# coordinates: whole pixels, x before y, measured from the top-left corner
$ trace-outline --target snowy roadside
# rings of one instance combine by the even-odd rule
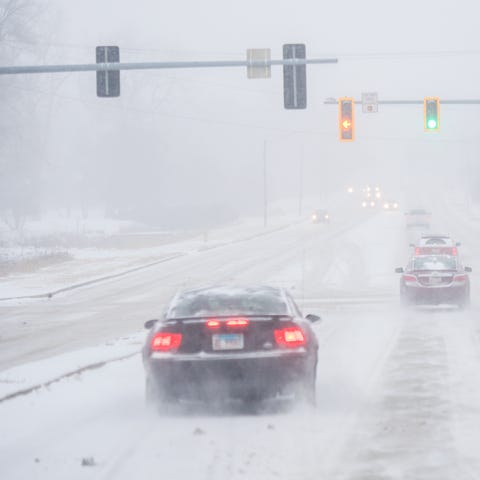
[[[32,297],[50,294],[116,276],[128,274],[130,272],[181,256],[204,251],[242,241],[247,241],[261,235],[266,235],[288,227],[292,224],[299,221],[298,217],[282,215],[270,218],[269,227],[265,227],[259,218],[249,218],[230,225],[209,230],[186,239],[180,239],[180,235],[171,235],[172,241],[155,246],[150,245],[155,242],[155,236],[158,236],[158,243],[165,242],[165,232],[138,233],[125,235],[124,240],[128,238],[129,248],[73,248],[68,250],[69,260],[43,267],[35,271],[18,273],[0,277],[0,300],[14,301],[19,297]]]
[[[108,363],[139,354],[146,334],[143,330],[96,346],[75,351],[19,366],[0,372],[0,403],[15,396],[30,393],[35,390],[47,388],[52,384],[64,378],[76,375],[88,369],[93,369],[101,367]]]

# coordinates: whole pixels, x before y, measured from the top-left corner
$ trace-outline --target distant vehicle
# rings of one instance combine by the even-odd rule
[[[447,255],[421,255],[412,257],[405,269],[399,267],[395,271],[402,274],[400,281],[400,296],[402,305],[433,304],[456,304],[462,308],[468,306],[470,302],[470,283],[468,273],[472,271],[470,267],[462,266],[458,257]]]
[[[362,208],[376,208],[377,204],[375,201],[376,200],[366,199],[364,200],[363,200],[361,204]]]
[[[384,210],[389,211],[398,211],[399,207],[399,203],[393,200],[386,200],[388,201],[384,201],[382,206]]]
[[[414,249],[414,255],[438,255],[442,254],[455,256],[458,255],[458,248],[462,244],[459,242],[455,242],[449,235],[439,234],[423,234],[417,244],[411,244]]]
[[[406,212],[405,211],[406,221],[406,228],[414,228],[419,227],[427,229],[431,228],[430,227],[431,217],[431,213],[423,209],[412,209]]]
[[[303,318],[293,299],[285,289],[263,286],[259,287],[215,287],[186,291],[176,296],[171,302],[162,320],[149,320],[145,325],[150,331],[143,349],[143,360],[146,372],[146,398],[148,403],[160,406],[167,406],[182,400],[221,401],[229,399],[238,399],[248,403],[284,395],[304,400],[311,404],[315,403],[315,389],[318,342],[311,326],[319,317],[312,315]]]
[[[377,199],[377,200],[381,198],[382,194],[379,186],[373,187],[367,186],[362,190],[366,199],[370,199],[372,200]]]
[[[329,223],[330,221],[330,215],[327,210],[323,209],[318,209],[313,212],[311,218],[313,223]]]

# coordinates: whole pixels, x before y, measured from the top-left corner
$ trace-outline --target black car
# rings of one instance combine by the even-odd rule
[[[312,221],[312,223],[330,223],[330,215],[327,210],[323,209],[318,209],[313,212],[311,217]]]
[[[470,302],[470,283],[468,273],[472,271],[471,267],[462,266],[458,256],[446,255],[417,255],[412,257],[406,269],[397,268],[395,272],[403,274],[400,280],[400,291],[401,303],[405,305],[414,304],[456,304],[461,308],[467,306]]]
[[[150,330],[143,351],[143,359],[146,372],[146,395],[147,403],[158,405],[167,405],[184,399],[201,401],[238,399],[248,402],[285,395],[296,398],[300,397],[312,405],[315,401],[315,389],[318,343],[310,323],[321,319],[313,314],[303,318],[292,297],[285,289],[262,286],[258,287],[214,287],[185,291],[177,295],[171,302],[162,320],[149,320],[144,326]]]

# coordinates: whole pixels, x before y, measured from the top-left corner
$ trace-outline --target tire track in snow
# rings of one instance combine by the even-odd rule
[[[454,321],[443,321],[442,328],[447,344],[447,351],[449,358],[451,377],[451,396],[454,409],[454,434],[458,457],[464,473],[464,478],[475,479],[480,478],[480,454],[478,450],[478,443],[480,436],[480,382],[479,378],[480,366],[480,335],[478,321],[476,315],[471,311],[466,315],[457,315]]]
[[[357,431],[344,454],[348,468],[343,471],[336,471],[333,478],[341,480],[407,479],[418,480],[455,480],[466,478],[457,455],[453,430],[453,410],[450,394],[450,370],[446,339],[439,328],[439,314],[434,311],[416,311],[406,316],[403,329],[394,350],[387,363],[369,408],[364,413],[364,419],[359,423]]]

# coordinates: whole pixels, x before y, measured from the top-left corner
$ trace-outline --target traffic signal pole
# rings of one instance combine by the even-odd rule
[[[378,100],[378,104],[391,105],[423,105],[425,100],[421,100]],[[443,100],[442,98],[441,103],[442,105],[446,104],[459,105],[473,105],[480,104],[480,99],[463,99]],[[324,105],[338,105],[339,101],[335,99],[328,99],[324,101]],[[355,100],[354,103],[357,104],[362,105],[362,101],[360,99],[359,101]]]
[[[338,58],[306,59],[293,58],[291,59],[272,60],[268,59],[259,61],[238,60],[226,61],[200,61],[166,62],[104,63],[88,64],[54,65],[14,66],[0,67],[0,75],[25,74],[52,73],[71,72],[133,70],[166,69],[216,68],[221,67],[262,67],[280,65],[296,66],[310,64],[325,64],[338,63]]]

